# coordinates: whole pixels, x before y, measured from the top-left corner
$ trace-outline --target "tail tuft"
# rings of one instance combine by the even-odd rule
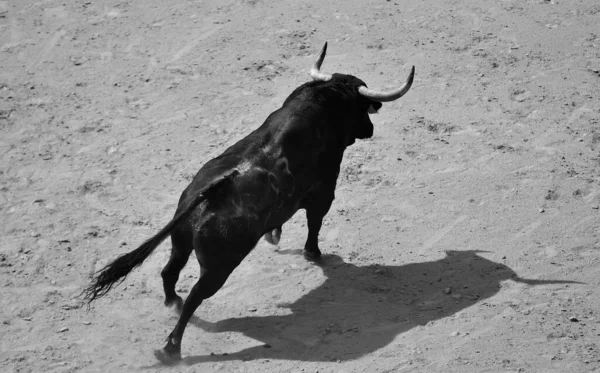
[[[145,242],[137,249],[121,256],[97,272],[91,283],[82,292],[83,299],[89,304],[95,300],[104,296],[115,286],[123,282],[128,274],[142,263],[162,241],[167,235],[157,235]]]

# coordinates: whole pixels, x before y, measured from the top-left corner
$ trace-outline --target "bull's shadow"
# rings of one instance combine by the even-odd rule
[[[192,364],[209,361],[270,359],[312,361],[351,360],[379,349],[391,343],[396,336],[418,325],[449,316],[497,293],[501,282],[508,279],[533,285],[567,283],[571,281],[522,280],[506,265],[494,262],[479,256],[477,251],[448,251],[446,257],[436,261],[395,266],[381,266],[377,265],[361,266],[346,263],[337,255],[325,255],[319,264],[326,278],[324,283],[293,303],[286,306],[292,314],[269,316],[251,316],[227,319],[214,323],[197,320],[192,323],[209,332],[233,331],[241,333],[265,344],[223,355],[189,356],[184,359],[185,363]]]

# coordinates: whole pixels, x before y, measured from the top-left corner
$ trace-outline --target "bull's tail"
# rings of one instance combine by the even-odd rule
[[[163,229],[154,236],[149,239],[136,249],[119,257],[96,273],[96,275],[90,284],[86,287],[82,293],[84,300],[90,303],[96,299],[104,296],[116,285],[120,284],[132,270],[141,265],[154,250],[161,243],[169,236],[172,230],[178,223],[182,219],[189,215],[190,212],[202,202],[210,197],[221,184],[237,174],[236,169],[220,177],[208,185],[186,204],[185,208],[180,211]]]

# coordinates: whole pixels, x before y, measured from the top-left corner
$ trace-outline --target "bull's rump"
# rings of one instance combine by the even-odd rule
[[[206,190],[206,186],[216,179],[222,179],[225,174],[232,175],[227,182],[219,183],[215,190],[206,193],[207,200],[195,207],[189,217],[174,230],[173,234],[185,234],[192,233],[196,251],[207,260],[230,256],[244,258],[264,234],[282,226],[298,209],[302,196],[300,188],[296,188],[293,176],[289,172],[285,161],[264,157],[262,159],[242,160],[233,165],[225,159],[215,158],[203,167],[183,194],[177,211],[185,209],[188,200],[193,199],[197,190]]]

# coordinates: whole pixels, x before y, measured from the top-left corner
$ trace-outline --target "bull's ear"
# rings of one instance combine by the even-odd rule
[[[382,106],[382,103],[378,102],[371,102],[368,111],[369,114],[376,114]]]

